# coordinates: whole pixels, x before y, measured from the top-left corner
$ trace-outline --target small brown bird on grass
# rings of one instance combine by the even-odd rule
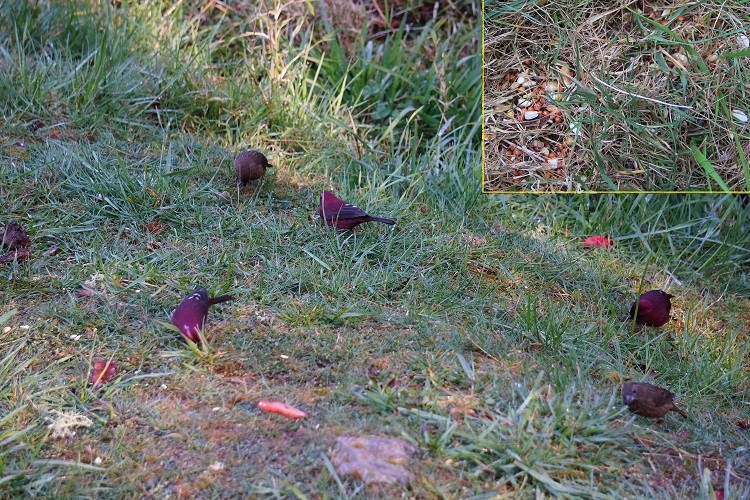
[[[667,323],[670,319],[671,302],[670,300],[673,296],[661,290],[650,290],[640,295],[637,302],[632,305],[630,309],[630,316],[631,320],[635,316],[636,324],[654,327],[660,327]]]
[[[234,162],[234,167],[237,180],[244,187],[250,180],[258,180],[262,178],[267,168],[272,168],[273,166],[269,164],[265,155],[258,151],[254,150],[249,150],[238,155]]]
[[[668,390],[649,383],[633,382],[626,382],[622,388],[622,394],[623,402],[631,412],[650,418],[662,418],[668,411],[675,411],[687,419],[687,414],[676,406],[674,402],[674,394]]]
[[[208,314],[208,310],[211,305],[233,300],[234,296],[226,295],[215,297],[209,297],[206,289],[202,287],[197,288],[178,305],[173,314],[171,320],[172,324],[178,328],[184,337],[196,343],[200,342],[200,337],[199,332],[202,330]]]

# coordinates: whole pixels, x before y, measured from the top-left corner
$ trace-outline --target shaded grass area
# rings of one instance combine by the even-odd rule
[[[740,2],[705,2],[670,7],[642,0],[620,5],[609,2],[487,2],[485,8],[484,80],[485,84],[484,116],[485,191],[532,191],[543,192],[612,191],[747,192],[750,188],[750,170],[747,163],[747,130],[748,100],[742,82],[747,80],[747,6]]]
[[[362,32],[340,41],[339,58],[352,58],[322,80],[320,59],[336,52],[319,10],[293,29],[292,11],[202,11],[191,4],[122,7],[123,11],[55,3],[9,15],[6,46],[24,55],[3,78],[1,98],[10,111],[3,135],[2,220],[20,219],[33,239],[32,260],[2,267],[2,313],[17,312],[0,320],[5,357],[0,362],[0,484],[4,495],[199,496],[463,497],[502,491],[512,495],[641,496],[709,495],[727,479],[730,494],[747,494],[747,352],[749,255],[747,209],[732,197],[658,197],[488,198],[479,193],[478,114],[478,82],[477,27],[456,15],[442,25],[397,25],[385,40]],[[400,437],[419,446],[411,488],[369,487],[327,466],[336,436],[367,433]],[[207,326],[210,354],[198,357],[162,325],[177,303],[198,284],[238,300],[212,308]],[[618,385],[627,378],[654,380],[673,389],[692,419],[651,423],[622,411]],[[314,216],[319,190],[331,187],[366,210],[398,219],[395,229],[372,224],[346,235],[327,231]],[[631,331],[626,312],[638,289],[664,287],[677,296],[672,322],[661,330]],[[230,166],[235,152],[250,146],[263,148],[277,167],[258,185],[237,191]],[[406,52],[390,63],[373,55],[373,74],[358,85],[381,85],[382,95],[371,99],[350,86],[368,60],[358,57],[371,39],[373,53]],[[88,62],[100,56],[104,67],[124,68],[118,90],[88,101],[62,100],[84,84],[97,93],[117,76],[95,72]],[[279,399],[308,411],[310,418],[294,423],[258,411],[258,399]],[[92,359],[114,357],[120,375],[97,393],[87,383]],[[53,438],[48,425],[59,421],[56,410],[86,416],[92,423],[66,438]],[[583,252],[578,241],[592,233],[608,234],[617,242],[613,251]],[[274,19],[286,27],[278,37],[236,36]],[[390,116],[377,111],[393,80],[401,81]],[[413,80],[421,78],[430,90],[413,97],[414,109],[404,113]],[[447,55],[414,68],[417,54]],[[73,25],[81,38],[67,39],[61,27]],[[458,89],[473,91],[473,98],[454,100]]]

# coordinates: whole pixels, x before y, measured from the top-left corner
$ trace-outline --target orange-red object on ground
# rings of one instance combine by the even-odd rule
[[[613,246],[613,241],[608,238],[604,236],[590,236],[583,241],[582,245],[585,247],[603,247],[608,248]]]
[[[98,360],[94,362],[93,369],[91,376],[91,382],[94,386],[94,389],[97,389],[114,377],[116,373],[116,366],[113,360]]]
[[[259,401],[258,406],[261,410],[272,413],[275,413],[287,417],[287,418],[298,419],[306,417],[306,413],[292,406],[282,402],[277,402]]]

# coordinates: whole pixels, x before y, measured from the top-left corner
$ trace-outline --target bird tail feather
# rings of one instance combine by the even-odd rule
[[[396,221],[386,218],[380,217],[370,216],[369,221],[373,221],[382,223],[390,225],[394,225]]]
[[[209,298],[209,306],[228,301],[236,299],[234,298],[236,297],[229,295],[223,295],[221,296]]]

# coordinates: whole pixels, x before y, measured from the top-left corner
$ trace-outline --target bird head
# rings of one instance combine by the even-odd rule
[[[192,292],[188,298],[192,300],[195,300],[203,302],[208,302],[208,293],[206,288],[202,287],[198,287]]]
[[[624,404],[629,405],[638,398],[638,386],[632,383],[626,383],[623,387],[622,392],[623,400]]]

